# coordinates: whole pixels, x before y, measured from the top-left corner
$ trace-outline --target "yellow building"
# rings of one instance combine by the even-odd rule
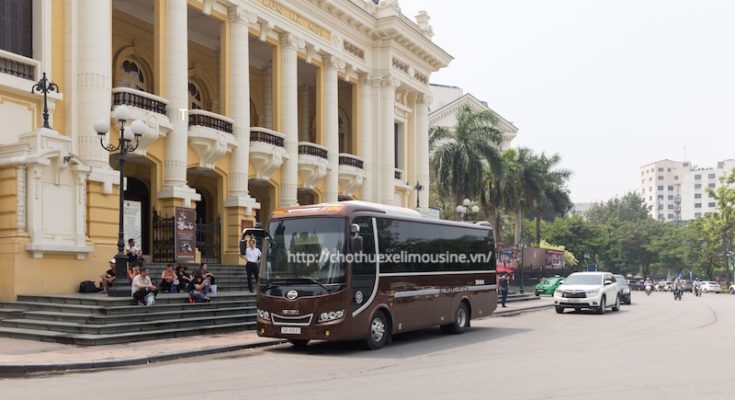
[[[97,277],[117,250],[119,155],[104,150],[94,126],[97,120],[110,120],[111,131],[102,142],[116,144],[122,107],[133,119],[146,124],[136,150],[127,157],[125,199],[139,211],[135,224],[145,256],[165,260],[158,232],[177,207],[194,207],[202,233],[198,241],[201,257],[217,263],[238,264],[239,233],[243,227],[265,222],[275,207],[348,199],[359,199],[405,206],[416,205],[415,182],[428,187],[428,114],[430,73],[448,65],[452,58],[432,42],[428,15],[422,11],[413,21],[402,14],[395,0],[73,0],[5,0],[6,16],[0,23],[4,39],[0,47],[0,299],[14,299],[18,293],[68,293],[76,290],[80,281]],[[51,129],[42,128],[42,96],[29,90],[45,71],[61,92],[48,94]],[[420,209],[428,210],[428,195],[419,196]]]

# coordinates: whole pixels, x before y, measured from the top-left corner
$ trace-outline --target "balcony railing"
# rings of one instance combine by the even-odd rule
[[[258,127],[250,127],[250,142],[260,142],[268,144],[279,147],[285,147],[285,136],[277,132],[270,130],[266,128]]]
[[[399,169],[395,169],[394,174],[394,179],[402,182],[403,181],[402,176],[403,178],[403,171]]]
[[[6,74],[30,80],[36,80],[36,73],[38,64],[38,60],[31,59],[11,52],[0,50],[0,73]]]
[[[339,153],[339,165],[351,166],[360,169],[364,169],[364,161],[360,158],[349,154],[343,153]]]
[[[322,146],[311,143],[305,142],[299,142],[298,147],[298,153],[300,154],[313,156],[325,159],[328,159],[328,150]]]
[[[122,105],[126,105],[165,115],[168,102],[167,100],[149,93],[130,88],[122,87],[112,88],[112,100],[113,106]]]
[[[188,126],[200,126],[217,130],[223,132],[231,134],[233,133],[233,123],[231,119],[222,116],[214,113],[202,110],[190,110],[188,114]]]

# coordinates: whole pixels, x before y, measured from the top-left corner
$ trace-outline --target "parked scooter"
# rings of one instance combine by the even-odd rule
[[[651,296],[650,295],[652,291],[652,285],[650,284],[646,284],[645,287],[646,296],[647,295]]]

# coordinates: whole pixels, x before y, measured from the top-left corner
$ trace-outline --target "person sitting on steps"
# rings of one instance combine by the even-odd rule
[[[137,301],[139,305],[147,305],[146,299],[149,294],[153,294],[155,296],[158,290],[158,288],[152,284],[147,268],[142,268],[139,274],[134,277],[131,285],[131,289],[132,297]]]
[[[178,293],[178,286],[179,282],[173,268],[173,264],[168,264],[161,274],[161,289],[166,292],[173,293]]]
[[[206,288],[209,284],[209,278],[204,278],[201,270],[198,270],[195,274],[191,284],[189,295],[189,303],[205,302],[209,302],[212,300],[205,293]]]
[[[176,275],[179,282],[179,290],[187,292],[191,290],[190,288],[193,277],[191,274],[186,271],[187,267],[182,264],[178,264],[176,268]]]
[[[210,287],[211,286],[216,284],[214,274],[208,271],[208,264],[203,262],[200,264],[200,268],[199,270],[201,273],[202,278],[208,281],[208,282],[205,287],[205,294],[209,294],[211,290]]]
[[[115,257],[108,261],[110,267],[105,273],[100,276],[101,281],[102,293],[107,293],[108,289],[112,286],[116,277],[115,271],[116,263]]]

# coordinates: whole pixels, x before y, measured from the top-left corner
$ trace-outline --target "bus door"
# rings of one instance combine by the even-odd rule
[[[359,233],[357,233],[362,239],[362,251],[353,255],[351,288],[352,292],[351,301],[351,306],[352,315],[356,316],[367,308],[373,300],[376,294],[377,286],[378,261],[376,257],[376,238],[373,218],[366,216],[358,216],[352,219],[352,224],[356,224],[359,228]]]

